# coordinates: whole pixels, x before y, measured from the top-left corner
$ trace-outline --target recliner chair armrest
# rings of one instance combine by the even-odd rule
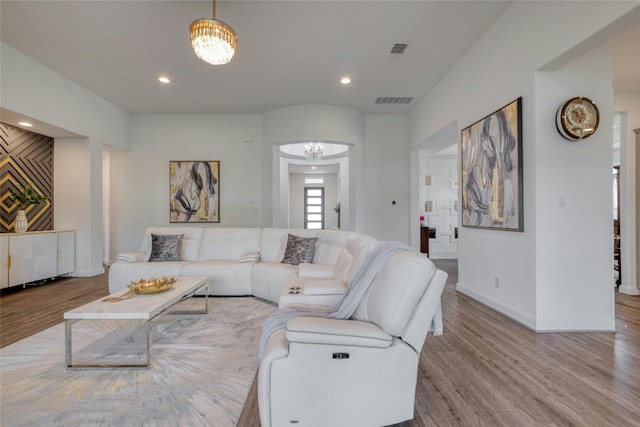
[[[132,263],[141,262],[145,261],[146,253],[144,252],[134,252],[130,253],[122,253],[117,255],[117,261],[127,262]]]
[[[342,280],[338,279],[326,279],[324,280],[310,280],[303,282],[302,287],[302,295],[343,295],[346,291],[346,284]]]
[[[323,279],[329,279],[333,278],[335,267],[336,266],[325,264],[300,263],[298,266],[298,277],[310,278]]]
[[[329,344],[330,345],[349,345],[363,347],[387,348],[393,343],[393,337],[376,325],[372,323],[354,320],[345,320],[310,317],[298,317],[289,321],[285,328],[285,338],[291,343]]]

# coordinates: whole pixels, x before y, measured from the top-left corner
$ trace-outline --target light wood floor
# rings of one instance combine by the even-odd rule
[[[457,279],[457,265],[456,261],[436,260],[437,266],[450,274],[442,297],[445,331],[442,337],[428,337],[421,355],[416,396],[415,419],[394,427],[438,426],[640,426],[640,298],[616,294],[616,333],[552,333],[536,334],[490,309],[455,291]],[[57,280],[46,285],[2,293],[0,300],[0,345],[4,346],[61,322],[63,313],[69,309],[108,294],[106,275],[93,278],[74,278]],[[237,425],[243,427],[260,426],[255,381]]]

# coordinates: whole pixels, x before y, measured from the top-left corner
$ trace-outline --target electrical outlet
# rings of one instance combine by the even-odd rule
[[[500,288],[501,285],[500,278],[496,276],[495,278],[494,276],[494,284],[496,288]]]

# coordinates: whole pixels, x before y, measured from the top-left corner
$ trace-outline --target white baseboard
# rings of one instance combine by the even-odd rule
[[[92,277],[100,275],[105,273],[105,269],[103,268],[96,268],[98,269],[86,270],[76,270],[72,273],[72,277]]]
[[[620,285],[618,288],[618,292],[629,295],[640,295],[640,289],[633,287],[624,285]]]
[[[429,254],[429,258],[432,259],[458,259],[458,252],[456,251],[431,251],[430,249]]]
[[[456,290],[469,297],[504,315],[530,329],[536,332],[615,332],[615,319],[567,318],[562,318],[538,320],[533,316],[528,315],[505,305],[495,300],[488,298],[459,282],[456,285]]]
[[[572,319],[560,319],[546,319],[538,322],[536,331],[539,332],[615,332],[615,319]]]
[[[536,331],[536,323],[534,317],[521,312],[492,299],[486,297],[485,295],[481,294],[459,282],[456,285],[456,290],[463,294],[504,315],[530,329]]]

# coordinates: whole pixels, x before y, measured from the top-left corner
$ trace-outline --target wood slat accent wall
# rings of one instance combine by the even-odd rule
[[[29,231],[49,230],[53,229],[53,169],[54,139],[50,137],[31,132],[2,123],[0,123],[0,232],[13,232],[13,225],[18,208],[17,205],[10,206],[9,193],[10,188],[15,191],[28,185],[32,186],[39,194],[48,196],[49,200],[46,204],[31,206],[26,212],[29,223]]]

